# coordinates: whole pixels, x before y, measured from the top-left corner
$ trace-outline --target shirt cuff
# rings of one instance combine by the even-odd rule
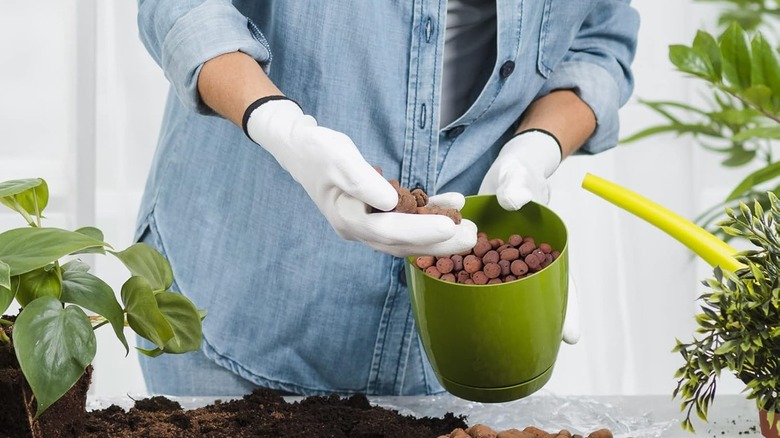
[[[266,71],[271,60],[271,53],[267,41],[256,26],[229,3],[213,1],[207,1],[177,20],[164,39],[161,52],[161,65],[166,76],[173,86],[177,95],[185,106],[201,114],[215,114],[201,99],[197,89],[198,76],[203,63],[222,54],[240,51],[254,58]]]
[[[563,89],[572,89],[591,109],[595,115],[597,124],[595,131],[583,146],[579,149],[580,153],[596,154],[615,147],[618,141],[619,125],[618,111],[621,105],[620,91],[618,85],[607,70],[593,63],[569,61],[558,64],[546,81],[538,96],[543,96],[553,91]]]

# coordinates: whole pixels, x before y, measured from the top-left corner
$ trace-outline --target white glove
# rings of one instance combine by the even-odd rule
[[[245,132],[249,138],[269,152],[277,161],[304,189],[340,237],[363,242],[372,248],[400,257],[415,255],[441,255],[457,253],[470,249],[476,242],[476,224],[464,219],[458,226],[449,218],[441,215],[392,213],[370,213],[372,207],[384,211],[392,210],[398,202],[398,192],[363,157],[351,139],[345,134],[319,126],[313,117],[304,114],[295,102],[280,96],[259,100],[247,108],[243,123]],[[457,203],[464,204],[463,195],[449,194],[442,199]]]
[[[480,187],[479,194],[496,194],[499,204],[506,210],[517,210],[530,201],[546,204],[549,202],[549,188],[547,179],[552,175],[562,160],[561,149],[556,138],[547,132],[539,130],[529,130],[516,135],[505,144],[494,162],[486,174]]]
[[[564,342],[571,345],[576,344],[580,338],[580,324],[579,309],[577,293],[577,288],[570,268],[568,286],[568,298],[562,333],[562,338]]]

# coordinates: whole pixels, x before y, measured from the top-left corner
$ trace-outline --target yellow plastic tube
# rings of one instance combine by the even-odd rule
[[[633,214],[655,226],[685,245],[713,267],[719,266],[723,269],[733,272],[745,266],[733,257],[738,251],[734,248],[697,225],[660,205],[616,184],[591,174],[586,174],[582,184],[583,188],[599,196],[617,206]]]

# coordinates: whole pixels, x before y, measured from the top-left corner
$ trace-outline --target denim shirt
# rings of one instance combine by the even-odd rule
[[[300,394],[363,393],[374,395],[430,394],[441,391],[420,349],[404,279],[402,260],[338,237],[300,186],[263,149],[246,138],[240,128],[213,113],[199,98],[196,84],[202,63],[220,54],[239,50],[255,58],[275,84],[322,125],[349,135],[369,162],[408,188],[421,187],[430,194],[451,191],[472,195],[528,104],[555,89],[572,89],[590,106],[597,118],[597,130],[580,152],[594,154],[617,145],[618,109],[632,92],[631,64],[640,19],[627,0],[497,0],[496,60],[470,108],[447,126],[439,125],[446,0],[366,1],[138,0],[140,38],[171,84],[157,149],[139,213],[136,237],[148,232],[172,265],[178,290],[209,311],[204,323],[204,353],[218,364],[259,385]]]

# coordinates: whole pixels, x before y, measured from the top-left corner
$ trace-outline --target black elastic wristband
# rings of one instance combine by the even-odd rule
[[[517,133],[510,138],[510,140],[516,137],[526,133],[533,132],[538,132],[546,134],[554,139],[557,145],[562,156],[563,156],[562,147],[559,141],[555,135],[548,131],[543,129],[537,128],[530,128]]]
[[[246,136],[251,138],[247,130],[247,124],[252,112],[257,108],[263,104],[271,101],[286,100],[290,101],[294,103],[300,108],[299,104],[293,100],[285,96],[281,95],[269,95],[256,100],[247,107],[242,118],[242,127],[244,132]]]

